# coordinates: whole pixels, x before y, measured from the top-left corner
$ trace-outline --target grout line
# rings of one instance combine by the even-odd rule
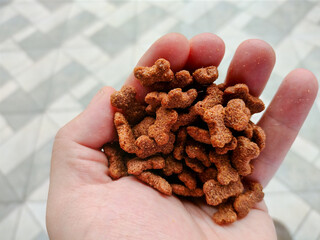
[[[293,237],[297,236],[296,235],[302,227],[305,221],[309,216],[311,213],[313,209],[312,206],[304,217],[303,217],[293,233],[292,234]]]

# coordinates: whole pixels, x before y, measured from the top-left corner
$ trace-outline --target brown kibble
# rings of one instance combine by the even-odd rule
[[[227,84],[225,83],[221,83],[216,86],[220,89],[219,90],[223,91],[227,88]]]
[[[185,157],[185,161],[186,165],[194,171],[194,172],[201,173],[204,171],[204,167],[201,162],[196,159],[192,159],[188,157]]]
[[[211,168],[206,168],[203,173],[198,174],[200,181],[203,183],[207,182],[207,181],[212,179],[216,180],[218,171],[213,167],[209,167]]]
[[[265,147],[266,136],[264,131],[261,127],[257,125],[253,125],[253,134],[252,141],[256,143],[260,149],[261,152]]]
[[[176,122],[172,127],[171,129],[174,133],[175,132],[182,126],[186,126],[193,123],[197,118],[197,114],[194,106],[193,106],[189,108],[189,112],[187,113],[183,113],[178,115],[178,118]]]
[[[206,111],[218,104],[222,104],[223,97],[223,93],[214,83],[207,88],[206,94],[207,94],[205,98],[201,101],[197,102],[195,105],[195,109],[196,113],[202,117]]]
[[[253,136],[253,126],[256,125],[252,122],[250,120],[247,126],[243,131],[243,135],[249,139],[251,139]]]
[[[251,116],[250,111],[245,105],[244,101],[241,99],[233,99],[231,100],[230,100],[225,108],[225,125],[228,127],[232,128],[237,131],[243,131],[247,126],[249,122]]]
[[[146,95],[145,100],[146,103],[149,104],[145,109],[148,114],[152,114],[155,113],[157,109],[161,106],[161,102],[164,97],[167,96],[167,93],[161,92],[151,92]]]
[[[195,140],[199,142],[207,144],[211,144],[210,134],[208,130],[202,129],[198,127],[193,126],[189,126],[188,128],[187,126],[187,131],[189,135],[190,136]]]
[[[258,156],[260,152],[260,150],[257,144],[253,142],[251,142],[248,138],[241,136],[239,136],[237,140],[238,141],[236,149],[233,151],[231,159],[232,164],[236,169],[241,176],[246,176],[252,173],[252,168],[250,164],[250,161]]]
[[[213,83],[218,77],[218,72],[217,67],[213,66],[208,66],[210,67],[201,68],[197,69],[193,74],[195,81],[202,85],[208,85]]]
[[[135,144],[135,139],[131,128],[128,122],[123,114],[119,112],[116,112],[114,118],[114,124],[118,134],[120,147],[125,151],[129,153],[136,153],[137,149],[137,148]]]
[[[172,190],[174,194],[187,197],[202,197],[204,194],[202,189],[200,188],[196,188],[192,190],[182,185],[178,184],[171,184]]]
[[[223,147],[221,148],[216,147],[215,149],[217,154],[226,154],[227,152],[235,149],[237,145],[237,139],[234,137],[233,137],[231,142],[230,142]]]
[[[230,161],[229,156],[228,154],[222,155],[217,154],[213,151],[211,151],[209,155],[210,161],[215,164],[216,167],[218,171],[217,179],[221,185],[227,185],[231,182],[234,182],[239,180],[239,175],[236,170],[232,167]]]
[[[208,154],[207,154],[205,146],[204,146],[200,143],[199,142],[189,141],[187,145],[185,150],[189,158],[195,158],[200,161],[201,161],[204,166],[206,167],[210,167],[211,163],[209,160]]]
[[[124,156],[123,151],[120,147],[118,143],[114,142],[115,143],[108,143],[103,147],[104,151],[104,152],[108,160],[108,174],[111,178],[115,180],[128,175],[126,165],[124,160]]]
[[[157,110],[156,115],[156,120],[153,125],[150,126],[148,130],[148,134],[150,137],[155,139],[156,143],[160,146],[167,144],[169,140],[169,136],[170,130],[173,125],[177,120],[178,118],[178,114],[175,110],[169,109],[163,108],[165,107],[161,107]]]
[[[222,225],[230,224],[236,221],[237,219],[237,215],[233,207],[232,201],[228,201],[224,203],[221,203],[218,207],[218,211],[213,215],[213,219],[217,224]]]
[[[183,173],[178,174],[178,178],[185,184],[185,186],[191,190],[192,190],[196,189],[197,183],[195,175],[192,172],[185,169],[181,172]]]
[[[157,60],[153,66],[149,67],[136,67],[134,70],[134,74],[136,78],[140,81],[143,86],[147,87],[159,82],[169,82],[173,80],[174,76],[174,74],[170,68],[170,63],[166,60],[161,58]]]
[[[155,174],[148,171],[144,171],[146,172],[143,172],[139,175],[136,176],[138,179],[144,182],[152,187],[156,189],[160,192],[167,195],[172,195],[172,188],[170,184],[163,178]]]
[[[133,134],[135,138],[137,138],[143,135],[148,135],[148,130],[150,126],[154,124],[155,120],[154,118],[150,117],[145,117],[143,120],[132,128]]]
[[[172,90],[164,97],[163,98],[161,103],[163,107],[168,108],[186,108],[190,106],[197,97],[197,92],[195,89],[191,89],[186,92],[182,92],[182,90],[181,88],[177,88]]]
[[[143,160],[137,157],[132,159],[127,162],[127,166],[128,172],[129,174],[138,175],[142,173],[143,171],[151,169],[161,169],[165,167],[165,161],[163,157],[159,156],[153,156],[146,160]]]
[[[210,205],[216,206],[221,203],[225,200],[231,197],[237,196],[242,193],[244,189],[243,185],[240,180],[236,181],[237,182],[232,182],[228,185],[221,185],[220,183],[213,179],[210,180],[204,183],[203,187],[203,191],[205,195],[207,203]]]
[[[249,190],[244,193],[239,195],[235,200],[233,204],[234,208],[236,211],[239,218],[241,218],[245,217],[254,206],[256,203],[262,201],[264,194],[262,191],[263,189],[260,183],[256,182],[250,182],[249,185]]]
[[[227,102],[231,99],[238,98],[242,99],[245,103],[247,108],[249,108],[250,111],[252,115],[253,114],[263,111],[265,107],[264,103],[259,98],[252,96],[249,92],[249,88],[244,84],[236,84],[236,85],[226,88],[223,95],[224,101]]]
[[[112,106],[122,110],[123,113],[127,120],[130,124],[133,124],[140,121],[140,120],[144,118],[145,114],[145,106],[137,101],[136,98],[136,92],[133,86],[124,85],[121,89],[120,91],[115,92],[111,95],[110,99]]]
[[[184,156],[186,140],[187,140],[187,133],[185,128],[180,128],[180,129],[177,135],[177,138],[173,154],[174,158],[178,160],[182,160]]]
[[[232,140],[232,134],[230,130],[225,126],[224,121],[225,112],[223,106],[219,104],[206,111],[203,117],[204,120],[208,125],[209,130],[210,134],[211,143],[213,147],[218,147],[222,148],[223,147]]]
[[[178,174],[182,172],[183,171],[183,167],[182,163],[176,160],[171,156],[168,156],[165,160],[165,166],[162,171],[167,176],[169,176],[173,174]]]
[[[183,88],[191,84],[192,84],[193,80],[192,76],[190,75],[189,71],[185,70],[178,71],[180,72],[175,73],[175,78],[170,84],[171,89],[178,88]]]

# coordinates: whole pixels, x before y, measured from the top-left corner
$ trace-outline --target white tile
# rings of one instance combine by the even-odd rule
[[[13,76],[17,76],[20,73],[25,70],[33,64],[32,60],[23,52],[21,51],[10,52],[12,51],[8,52],[1,53],[0,64],[4,66],[9,73]]]
[[[280,192],[278,193],[270,193],[265,195],[265,201],[268,207],[269,213],[272,217],[272,218],[277,219],[281,222],[284,222],[291,234],[293,234],[310,209],[310,207],[300,198],[294,194],[290,192]]]
[[[19,87],[16,83],[17,82],[12,81],[8,81],[7,83],[3,85],[0,89],[0,102],[9,96]]]
[[[42,228],[42,230],[46,231],[46,222],[45,224],[46,218],[46,201],[35,201],[30,202],[27,202],[27,205],[29,209],[30,209],[32,214],[36,219],[38,223],[39,223]]]
[[[306,15],[305,19],[306,19],[314,23],[318,23],[320,20],[320,13],[319,15],[320,10],[320,6],[319,4],[315,6],[309,11],[310,12]]]
[[[90,1],[78,1],[77,4],[83,9],[90,12],[98,17],[103,18],[110,15],[111,14],[116,10],[115,6],[107,2],[101,1],[96,2]]]
[[[18,222],[21,209],[20,207],[16,207],[10,214],[0,221],[0,228],[1,238],[4,239],[13,239],[15,232],[16,226]]]
[[[19,42],[28,37],[32,34],[38,30],[33,26],[29,26],[21,30],[12,37],[14,41]]]
[[[87,77],[81,82],[77,85],[71,89],[71,93],[75,98],[79,100],[80,99],[84,96],[92,89],[98,85],[98,84],[97,80],[91,77]]]
[[[274,1],[270,2],[266,1],[254,1],[256,2],[252,2],[252,3],[245,11],[253,15],[261,18],[265,18],[267,17],[275,11],[282,3],[281,1]]]
[[[2,42],[1,42],[0,46],[0,50],[2,53],[10,51],[15,51],[20,50],[20,48],[12,39],[8,39],[6,40]]]
[[[48,179],[41,185],[36,189],[29,195],[28,200],[33,201],[46,201],[48,196],[49,184],[49,176]]]
[[[248,13],[246,12],[242,12],[238,14],[227,24],[233,26],[235,28],[242,29],[246,24],[252,20],[252,16]]]
[[[14,133],[14,131],[8,126],[5,127],[0,129],[0,145],[1,145],[11,137]]]
[[[80,109],[82,108],[82,105],[71,96],[71,95],[67,93],[57,99],[48,106],[48,110],[50,111],[59,110],[66,110],[71,109],[69,110]]]
[[[318,168],[320,171],[320,156],[318,156],[314,162],[313,161],[314,166]]]
[[[38,131],[38,135],[36,144],[35,149],[35,151],[39,150],[40,148],[50,140],[53,139],[57,132],[59,128],[57,124],[48,116],[45,113],[42,117],[40,127]]]
[[[0,10],[0,24],[1,24],[12,18],[16,16],[17,14],[16,10],[9,5],[7,6],[1,7]]]
[[[264,191],[266,194],[280,192],[289,192],[290,190],[283,184],[276,178],[278,177],[273,177],[271,181],[269,183],[264,189]]]
[[[40,21],[44,18],[51,14],[43,5],[38,3],[38,2],[34,4],[28,3],[20,3],[22,2],[18,3],[13,5],[16,10],[22,15],[28,19],[33,23],[36,23]]]
[[[25,240],[30,240],[34,238],[35,236],[41,232],[41,228],[39,224],[36,221],[35,217],[31,214],[29,209],[25,206],[23,206],[18,225],[17,226],[17,231],[15,237],[16,240],[24,239]]]
[[[316,240],[320,233],[320,227],[319,229],[320,221],[320,215],[317,211],[313,210],[308,214],[308,215],[297,232],[294,237],[295,240]]]
[[[22,162],[24,158],[33,152],[38,134],[40,122],[41,122],[41,117],[42,116],[38,115],[29,123],[25,126],[19,131],[14,134],[9,140],[4,143],[0,145],[0,168],[4,174],[8,174],[11,170],[21,162]]]
[[[79,110],[60,111],[59,112],[55,111],[47,111],[46,114],[57,124],[59,128],[63,127],[64,125],[73,119],[79,114],[82,112],[82,109],[77,109]]]
[[[291,148],[291,150],[297,154],[303,159],[308,160],[306,161],[312,162],[316,158],[320,151],[319,150],[318,146],[313,143],[313,142],[298,135],[293,144]]]
[[[306,21],[302,20],[301,22],[296,25],[291,34],[292,37],[301,39],[309,43],[309,44],[313,44],[319,46],[320,46],[320,41],[317,40],[320,39],[320,28],[318,24],[315,24],[309,21]]]

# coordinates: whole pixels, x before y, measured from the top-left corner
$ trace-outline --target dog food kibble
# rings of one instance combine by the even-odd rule
[[[176,195],[177,197],[202,198],[210,205],[219,209],[212,216],[213,221],[220,225],[230,224],[246,216],[256,203],[261,201],[264,196],[261,183],[250,181],[244,177],[253,173],[252,160],[257,158],[265,146],[266,137],[263,129],[250,121],[251,115],[263,111],[265,107],[260,99],[251,95],[248,88],[245,84],[237,84],[229,87],[225,83],[216,85],[214,81],[218,78],[218,71],[216,66],[200,68],[192,72],[184,70],[174,73],[170,68],[170,63],[164,59],[158,59],[152,67],[135,67],[134,75],[142,85],[153,91],[146,95],[144,102],[137,102],[136,97],[136,90],[130,86],[125,86],[111,96],[111,104],[118,109],[114,117],[114,123],[118,136],[117,141],[105,144],[103,149],[108,159],[109,170],[108,174],[114,180],[131,175],[144,182],[165,195]]]

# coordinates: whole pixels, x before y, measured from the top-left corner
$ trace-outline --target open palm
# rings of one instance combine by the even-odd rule
[[[103,144],[113,139],[115,132],[113,125],[114,110],[110,104],[110,96],[115,90],[106,86],[98,92],[85,111],[60,130],[56,137],[53,150],[47,213],[47,228],[51,239],[165,239],[276,239],[274,227],[264,202],[260,203],[244,218],[231,225],[222,227],[214,223],[211,217],[215,210],[202,202],[192,202],[171,196],[165,196],[132,177],[125,177],[113,182],[107,175],[106,156],[99,150]],[[250,178],[261,182],[264,187],[275,173],[295,138],[315,99],[318,87],[316,79],[312,73],[304,69],[295,69],[285,78],[259,123],[267,134],[266,148],[254,162],[255,171]],[[171,33],[164,36],[153,44],[137,64],[141,66],[149,66],[160,57],[169,60],[174,71],[186,68],[190,70],[211,65],[218,66],[223,57],[225,48],[222,40],[215,35],[207,33],[195,36],[190,41],[180,34]],[[259,96],[269,78],[275,62],[274,52],[268,44],[260,40],[247,40],[239,46],[229,67],[226,83],[232,85],[240,82],[248,84],[252,95]],[[147,93],[131,74],[126,83],[136,87],[140,99]]]

